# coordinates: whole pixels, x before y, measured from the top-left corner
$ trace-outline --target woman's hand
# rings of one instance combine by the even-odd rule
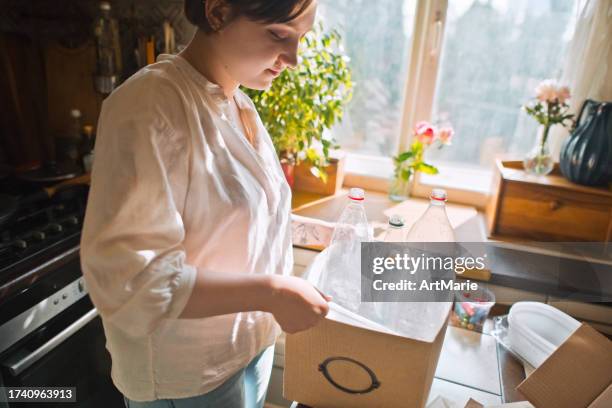
[[[332,299],[318,291],[314,286],[304,279],[292,276],[271,275],[271,279],[272,297],[268,308],[284,331],[290,334],[305,330],[316,325],[328,313],[329,307],[327,302]]]

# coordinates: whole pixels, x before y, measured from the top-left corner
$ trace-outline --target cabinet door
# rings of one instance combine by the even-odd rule
[[[497,233],[504,235],[517,236],[539,240],[596,241],[607,241],[609,232],[612,201],[608,197],[553,188],[544,189],[540,186],[523,183],[507,183],[503,195],[503,202],[499,211]]]

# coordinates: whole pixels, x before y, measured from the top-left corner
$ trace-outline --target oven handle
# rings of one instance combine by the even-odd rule
[[[12,375],[18,375],[31,366],[82,328],[99,315],[97,309],[93,308],[88,312],[41,346],[33,352],[22,358],[10,358],[3,362],[2,365],[9,370]]]

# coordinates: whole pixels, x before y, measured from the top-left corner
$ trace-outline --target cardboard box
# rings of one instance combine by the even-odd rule
[[[398,335],[387,328],[340,307],[331,301],[329,314],[316,326],[308,330],[287,336],[285,344],[285,359],[283,393],[285,398],[318,408],[361,408],[382,407],[423,408],[426,403],[443,343],[452,302],[423,304],[407,304],[407,308],[413,311],[405,316],[414,316],[415,322],[420,322],[427,315],[427,324],[419,324],[402,335]],[[315,257],[304,275],[317,288],[326,275],[330,253],[328,248]]]
[[[490,405],[485,406],[477,401],[471,398],[469,400],[464,406],[459,403],[441,396],[437,396],[431,403],[427,405],[427,408],[535,408],[529,402],[523,401],[492,406]]]
[[[525,395],[528,401],[524,401],[493,406],[484,406],[471,398],[465,408],[612,408],[612,342],[607,338],[588,325],[583,324],[539,367],[516,388]],[[446,408],[457,407],[456,403],[439,396],[427,408]]]
[[[516,388],[537,408],[612,408],[612,342],[607,338],[588,325],[583,324],[539,367]]]
[[[383,407],[422,408],[426,404],[446,331],[447,318],[441,318],[435,336],[428,341],[409,338],[338,321],[331,313],[320,324],[306,331],[287,336],[285,347],[285,360],[283,394],[286,399],[297,401],[316,408],[360,408]],[[446,312],[447,317],[451,306],[450,302]]]

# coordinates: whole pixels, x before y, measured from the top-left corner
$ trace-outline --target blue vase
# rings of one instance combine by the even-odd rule
[[[571,181],[579,184],[595,186],[604,185],[612,181],[612,102],[598,102],[591,100],[586,100],[579,113],[575,130],[565,141],[560,154],[560,168],[563,175]]]

